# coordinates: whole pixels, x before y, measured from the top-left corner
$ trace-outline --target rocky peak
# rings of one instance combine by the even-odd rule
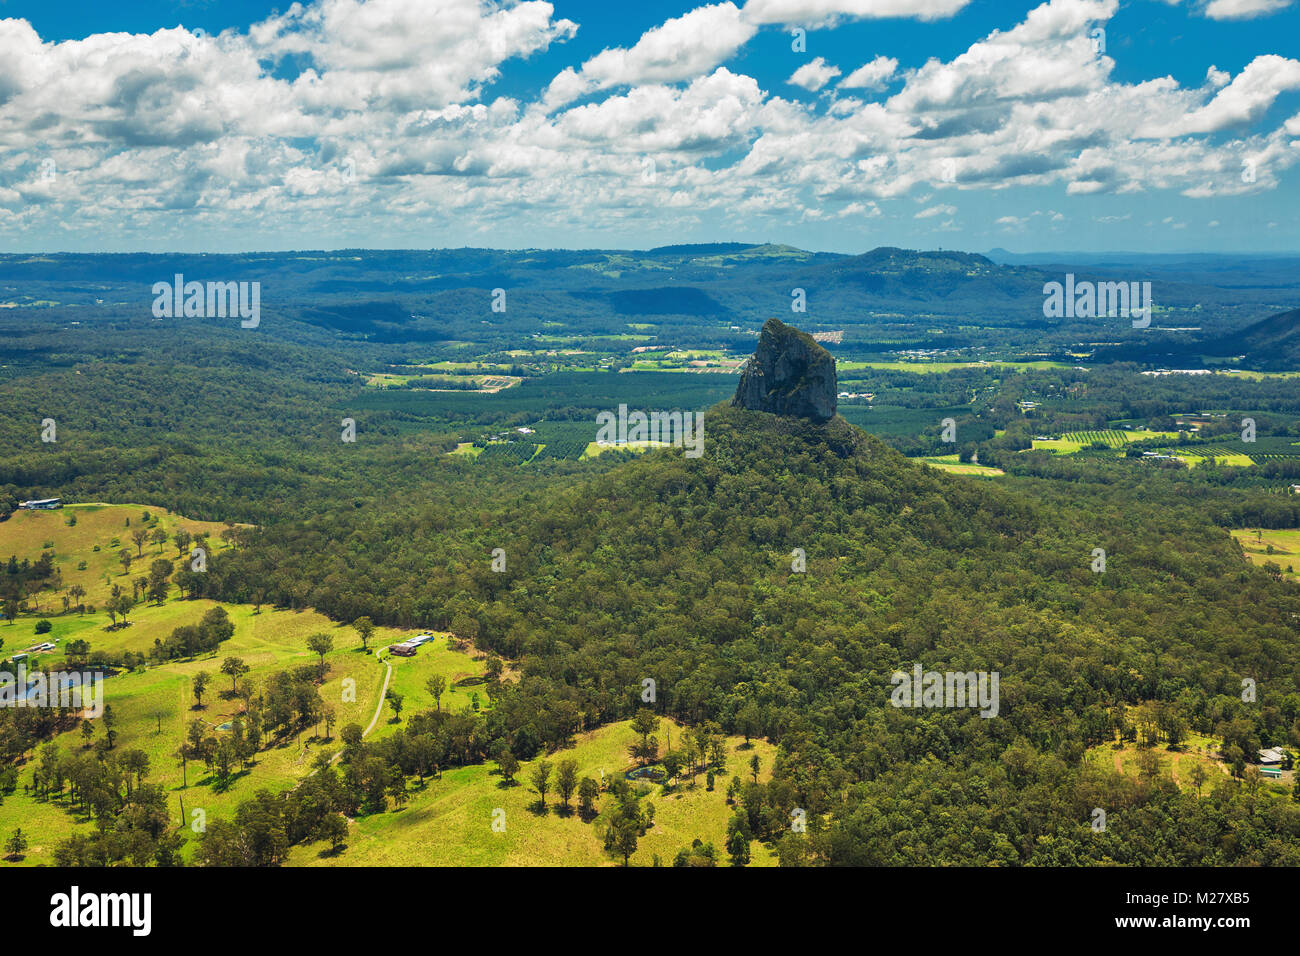
[[[837,381],[834,358],[808,334],[774,318],[768,320],[762,328],[756,350],[745,366],[732,406],[825,422],[835,416],[837,404]]]

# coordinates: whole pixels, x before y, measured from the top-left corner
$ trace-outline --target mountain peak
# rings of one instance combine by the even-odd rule
[[[807,333],[773,318],[764,323],[755,352],[745,365],[732,405],[748,409],[826,422],[835,416],[837,403],[837,380],[834,358]]]

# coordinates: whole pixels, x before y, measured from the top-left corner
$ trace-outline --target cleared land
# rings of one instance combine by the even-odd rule
[[[256,610],[252,606],[223,604],[234,626],[234,635],[211,654],[116,674],[104,681],[104,703],[112,709],[118,737],[115,750],[140,749],[150,758],[147,780],[164,786],[175,823],[190,823],[197,808],[210,819],[231,815],[236,805],[259,789],[282,790],[293,786],[307,773],[317,752],[337,747],[337,740],[325,740],[323,725],[260,751],[247,771],[236,772],[223,789],[200,762],[190,762],[184,774],[175,753],[191,720],[202,719],[215,730],[241,710],[242,702],[225,696],[231,682],[218,671],[225,657],[240,657],[251,669],[246,676],[256,688],[275,672],[318,661],[305,642],[311,634],[331,634],[336,648],[324,658],[329,670],[319,693],[338,715],[334,733],[351,721],[366,727],[375,711],[385,670],[374,655],[363,654],[356,632],[312,611]],[[86,639],[92,650],[146,652],[178,626],[195,624],[219,602],[171,598],[161,605],[139,604],[130,614],[130,627],[110,631],[107,613],[62,613],[50,614],[51,632],[35,634],[36,614],[0,626],[4,657],[41,641],[57,641],[56,651],[33,656],[32,664],[60,666],[67,639]],[[77,506],[78,524],[67,526],[65,511],[21,513],[0,525],[0,553],[37,559],[52,534],[60,568],[94,556],[93,545],[122,528],[128,515],[134,526],[143,509],[176,526],[203,529],[212,526],[136,505]],[[428,677],[439,672],[448,679],[441,706],[458,710],[470,705],[477,691],[481,706],[489,703],[480,686],[456,686],[460,680],[481,676],[483,666],[468,653],[450,649],[446,638],[423,645],[415,658],[394,659],[392,686],[404,696],[406,713],[434,706],[424,684]],[[34,758],[20,767],[18,789],[0,802],[0,835],[21,827],[32,843],[23,864],[52,864],[54,843],[95,824],[69,812],[67,799],[42,801],[23,792],[34,772]],[[213,679],[202,708],[195,708],[190,683],[199,670],[209,672]],[[371,641],[372,651],[417,633],[379,626]],[[85,744],[76,729],[54,738],[63,752],[79,752]],[[393,732],[387,707],[372,735],[378,737]],[[182,853],[189,859],[197,843],[193,835]],[[95,740],[104,734],[102,718],[95,721]],[[103,552],[103,561],[116,561],[116,552]],[[65,583],[76,575],[65,570]]]
[[[1177,432],[1158,432],[1145,429],[1124,430],[1120,429],[1107,429],[1065,433],[1058,439],[1034,440],[1032,444],[1035,450],[1049,450],[1059,454],[1072,454],[1099,442],[1112,449],[1118,449],[1129,443],[1159,438],[1166,439],[1177,439]]]
[[[1246,556],[1252,563],[1262,566],[1270,562],[1279,566],[1284,576],[1295,579],[1297,572],[1296,566],[1300,563],[1300,530],[1294,529],[1273,530],[1267,529],[1238,529],[1231,531],[1232,536],[1240,543]]]
[[[958,455],[953,454],[948,456],[926,457],[921,460],[932,466],[951,473],[975,477],[994,477],[1006,474],[1003,470],[998,468],[971,463],[962,463]]]
[[[603,850],[604,815],[587,824],[576,811],[562,816],[558,796],[548,793],[546,814],[536,811],[537,795],[527,781],[535,761],[523,763],[512,786],[505,786],[493,763],[447,770],[439,779],[427,779],[423,790],[412,784],[410,800],[404,808],[358,818],[350,824],[347,849],[335,857],[322,844],[294,847],[289,865],[466,865],[477,866],[614,865],[623,862]],[[707,790],[704,774],[664,795],[656,784],[642,798],[655,804],[655,823],[639,841],[630,865],[651,866],[655,854],[668,866],[678,850],[697,838],[715,845],[721,866],[726,864],[725,835],[731,809],[724,794],[732,774],[749,780],[749,758],[756,753],[761,761],[760,781],[768,780],[776,749],[765,741],[753,740],[751,749],[744,749],[743,738],[730,738],[726,773],[718,775],[713,792]],[[634,767],[626,749],[637,739],[627,720],[579,735],[573,747],[543,758],[555,764],[570,757],[578,762],[579,774],[599,780],[602,769],[607,780]],[[776,865],[772,852],[757,842],[751,844],[751,866]],[[681,738],[681,727],[664,720],[660,727],[661,755],[668,726],[675,745]],[[492,830],[493,811],[505,810],[505,832]],[[613,799],[603,792],[598,803],[603,815]]]
[[[132,576],[147,573],[149,563],[160,557],[176,560],[180,552],[171,537],[182,528],[192,535],[209,534],[213,547],[225,547],[219,536],[226,526],[220,523],[193,520],[150,506],[88,503],[73,504],[52,511],[18,511],[0,525],[0,558],[38,559],[44,551],[53,551],[56,566],[61,570],[65,587],[79,585],[86,589],[85,603],[100,605],[110,594],[113,583],[129,589]],[[130,534],[141,529],[166,533],[167,541],[160,545],[149,540],[137,547]],[[61,600],[46,594],[39,595],[42,610],[62,610]],[[129,549],[133,557],[132,573],[125,573],[119,555],[123,548]]]

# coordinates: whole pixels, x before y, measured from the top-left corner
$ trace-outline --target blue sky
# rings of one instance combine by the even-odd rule
[[[756,0],[707,4],[442,0],[318,0],[299,9],[245,0],[172,4],[0,0],[0,106],[0,249],[144,251],[485,245],[641,247],[671,242],[747,239],[850,252],[882,245],[990,250],[1300,251],[1300,4],[1294,0],[1051,0],[1045,4],[950,0]]]

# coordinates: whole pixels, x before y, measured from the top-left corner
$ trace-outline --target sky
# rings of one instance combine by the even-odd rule
[[[0,0],[0,251],[217,252],[357,248],[641,248],[683,242],[748,241],[850,253],[881,246],[1013,251],[1300,252],[1300,0],[742,0],[713,3],[508,0],[321,0],[284,6],[250,0],[105,3],[101,0]]]

